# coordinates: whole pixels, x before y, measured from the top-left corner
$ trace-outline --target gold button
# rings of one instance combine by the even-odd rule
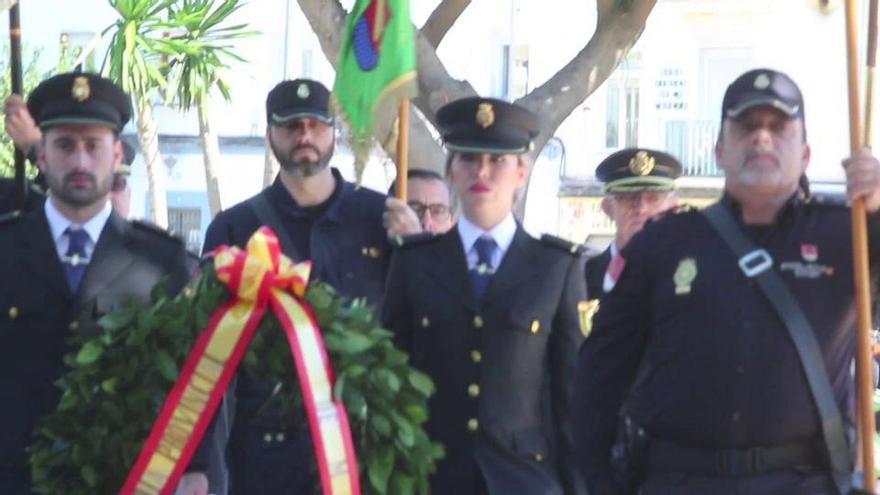
[[[426,328],[430,326],[430,322],[429,318],[425,316],[421,320],[421,326],[424,328]]]
[[[467,429],[471,432],[475,432],[477,431],[479,427],[479,423],[477,419],[476,418],[472,418],[468,420],[467,425]]]
[[[535,319],[536,320],[533,320],[530,327],[530,331],[533,333],[538,333],[540,329],[540,324],[539,320]]]
[[[470,354],[470,355],[472,362],[477,363],[481,362],[482,359],[482,355],[480,351],[476,350],[472,350]]]
[[[17,307],[13,306],[9,308],[8,314],[11,320],[12,319],[16,319],[19,314],[19,310]]]
[[[535,454],[534,458],[536,462],[541,462],[545,459],[544,458],[543,454],[539,453],[537,454]]]
[[[264,439],[264,443],[271,443],[273,438],[271,434],[271,433],[265,433],[264,436],[263,441]]]
[[[484,322],[481,316],[478,315],[474,317],[473,322],[474,327],[478,329],[482,328],[484,326]]]
[[[378,248],[372,247],[368,249],[369,256],[375,258],[377,258],[381,256],[381,252]]]
[[[68,327],[70,331],[77,331],[79,328],[79,322],[76,320],[70,322]]]
[[[284,441],[285,439],[285,434],[282,432],[280,432],[276,434],[275,439],[279,443]]]
[[[471,397],[475,398],[479,396],[480,394],[480,388],[478,384],[470,384],[468,387],[468,395]]]

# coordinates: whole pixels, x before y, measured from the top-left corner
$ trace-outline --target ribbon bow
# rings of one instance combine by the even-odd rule
[[[282,254],[278,240],[271,228],[261,227],[250,237],[245,250],[221,245],[214,253],[216,277],[235,295],[231,301],[213,312],[208,326],[200,335],[167,399],[146,443],[122,490],[122,494],[171,494],[196,449],[228,385],[239,365],[266,311],[270,308],[286,334],[295,363],[309,423],[324,495],[360,495],[358,469],[346,412],[342,404],[333,400],[333,373],[320,330],[311,308],[304,299],[311,269],[311,262],[294,263]]]

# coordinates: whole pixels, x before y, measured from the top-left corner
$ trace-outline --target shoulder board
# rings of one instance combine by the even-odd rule
[[[0,224],[12,223],[14,221],[19,219],[23,217],[23,212],[19,210],[16,210],[9,212],[0,215]]]
[[[439,236],[430,232],[424,232],[406,236],[398,236],[392,239],[394,246],[402,248],[425,244],[438,238]]]
[[[835,194],[812,194],[806,201],[807,205],[816,206],[847,207],[849,206],[849,200],[845,195]]]
[[[173,235],[164,229],[150,222],[139,220],[133,220],[129,222],[132,227],[139,231],[171,241],[182,245],[183,241],[179,238]]]
[[[559,237],[547,234],[541,235],[540,241],[545,244],[562,250],[574,256],[580,256],[584,251],[584,246],[581,244],[576,244]]]

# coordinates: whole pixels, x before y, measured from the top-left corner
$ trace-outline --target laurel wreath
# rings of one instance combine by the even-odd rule
[[[71,338],[77,351],[64,357],[69,370],[57,383],[63,392],[57,410],[39,423],[31,451],[33,486],[37,493],[79,495],[119,492],[146,439],[198,333],[207,326],[211,313],[231,298],[225,286],[218,281],[210,267],[175,298],[166,297],[161,286],[154,289],[151,308],[133,304],[108,314],[99,321],[104,331],[99,336]],[[363,493],[379,495],[427,494],[429,475],[435,471],[435,462],[443,456],[443,446],[430,440],[422,427],[427,418],[427,399],[434,391],[430,378],[408,366],[408,356],[393,345],[391,333],[375,324],[371,310],[362,300],[349,301],[337,295],[331,286],[313,281],[305,298],[312,306],[337,376],[333,394],[344,402],[348,412],[359,463]],[[271,379],[282,383],[281,408],[290,420],[305,429],[307,423],[289,345],[271,310],[263,319],[239,371],[261,379]]]

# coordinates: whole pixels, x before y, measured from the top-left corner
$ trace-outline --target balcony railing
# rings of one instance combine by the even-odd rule
[[[684,168],[684,176],[710,177],[722,176],[722,173],[715,164],[714,148],[719,128],[718,123],[714,121],[667,121],[665,137],[666,150],[681,161]]]

